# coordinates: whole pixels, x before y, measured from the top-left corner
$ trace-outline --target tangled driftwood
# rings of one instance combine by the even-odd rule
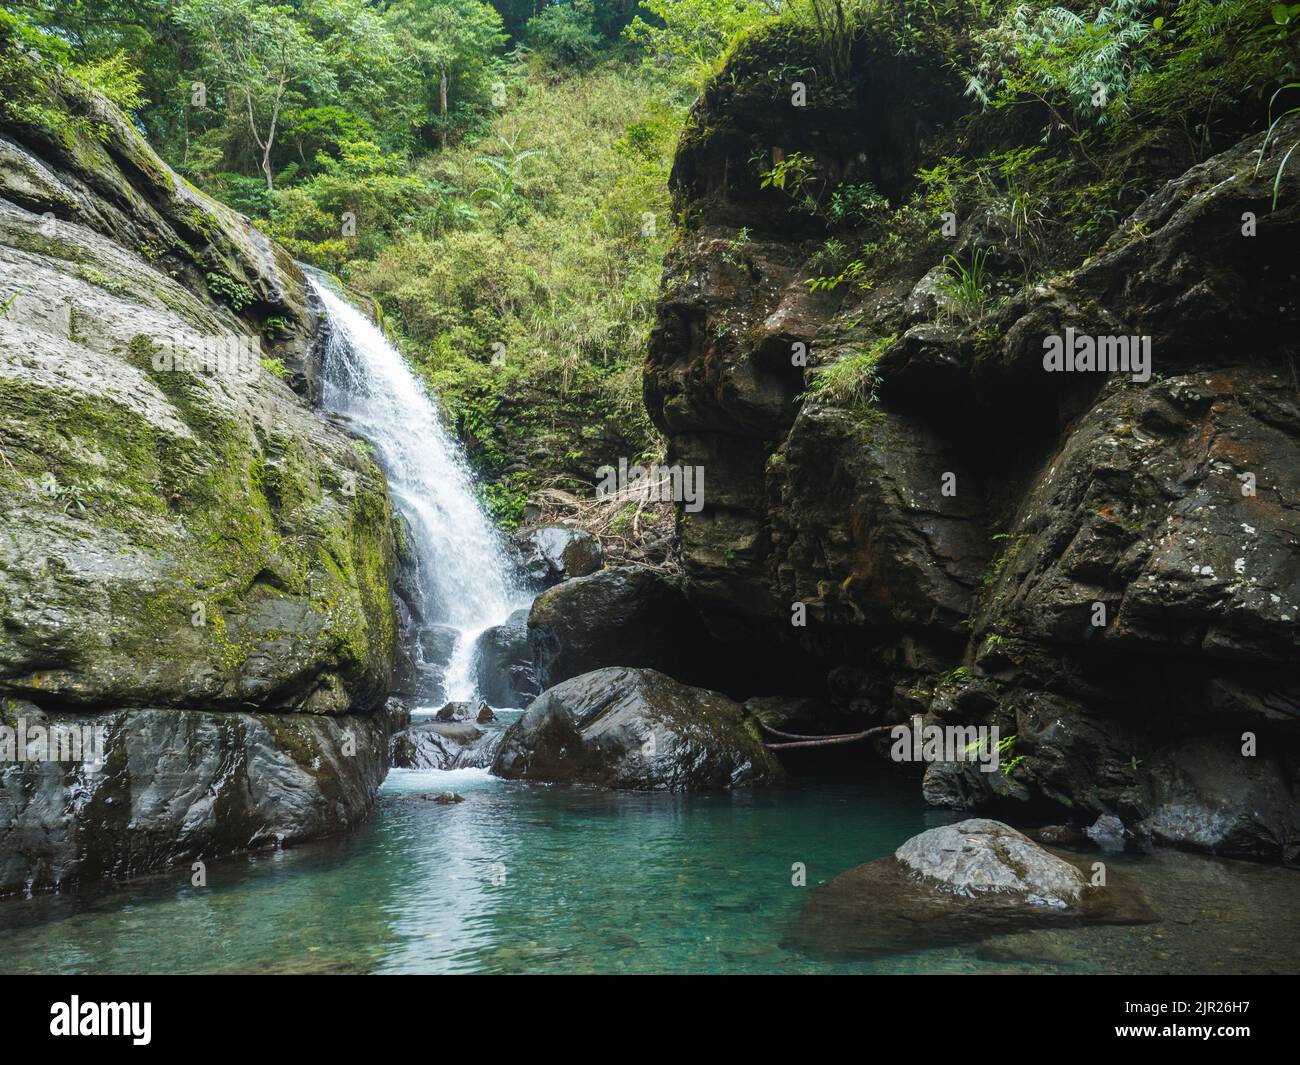
[[[648,550],[641,522],[647,511],[659,513],[656,527],[672,530],[674,523],[673,503],[650,497],[658,485],[647,485],[645,494],[631,497],[597,497],[594,483],[589,493],[581,496],[559,487],[560,478],[554,478],[529,497],[529,503],[540,511],[540,524],[555,524],[586,531],[598,540],[606,556],[620,558],[627,564],[673,574],[682,572],[675,537],[671,533],[666,557],[659,562],[636,557],[636,553]],[[630,519],[630,526],[619,532],[615,527],[632,502],[635,506]],[[563,478],[566,483],[573,484],[572,478]]]

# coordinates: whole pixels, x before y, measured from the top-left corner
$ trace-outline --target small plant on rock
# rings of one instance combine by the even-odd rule
[[[986,267],[988,252],[985,248],[974,251],[969,267],[953,256],[948,256],[945,261],[945,273],[935,286],[947,303],[950,313],[966,322],[973,322],[982,316],[990,297]]]

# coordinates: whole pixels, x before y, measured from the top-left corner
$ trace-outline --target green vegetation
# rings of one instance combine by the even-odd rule
[[[880,0],[809,0],[740,35],[729,47],[725,73],[713,75],[717,92],[756,92],[800,80],[816,84],[817,106],[847,114],[862,105],[857,94],[884,50],[915,62],[917,71],[946,71],[955,100],[966,99],[965,111],[919,146],[920,165],[891,200],[844,169],[843,144],[819,160],[794,128],[787,143],[757,151],[751,160],[756,188],[783,192],[796,230],[822,235],[807,264],[809,292],[831,300],[853,332],[878,285],[937,271],[934,292],[951,321],[972,333],[978,349],[997,339],[987,315],[1003,298],[1078,266],[1108,241],[1141,238],[1141,231],[1115,235],[1119,222],[1163,181],[1251,133],[1268,129],[1267,145],[1278,139],[1281,120],[1300,112],[1300,7],[1261,0],[1099,0],[1080,3],[962,3],[955,0],[891,3]],[[875,393],[872,363],[862,353],[815,372],[811,391],[851,406],[867,406]],[[1282,144],[1273,177],[1275,210],[1282,176],[1293,163],[1299,142]],[[860,330],[865,344],[893,324],[879,319]],[[686,131],[688,140],[711,135],[703,123]]]
[[[988,256],[988,249],[977,249],[972,255],[968,266],[951,255],[946,258],[944,273],[935,288],[947,301],[949,313],[967,322],[974,321],[983,315],[989,300],[986,265]]]
[[[237,312],[241,311],[254,300],[254,293],[247,285],[220,274],[208,272],[206,278],[209,287],[213,294],[226,303]]]
[[[807,394],[831,400],[839,405],[866,407],[873,405],[878,401],[877,391],[882,381],[876,369],[880,357],[897,337],[891,335],[879,339],[864,349],[842,356],[815,371]]]
[[[1009,541],[1008,546],[996,559],[992,561],[982,576],[981,585],[982,589],[989,589],[1000,580],[1008,565],[1014,562],[1027,542],[1028,536],[1023,534],[1013,538],[1010,534],[996,534],[990,538],[994,541]]]
[[[188,180],[241,210],[294,254],[382,301],[385,327],[430,382],[488,484],[483,491],[501,519],[516,519],[530,491],[549,485],[582,491],[608,454],[652,455],[660,444],[641,407],[639,372],[663,263],[676,223],[665,185],[680,133],[691,144],[712,132],[685,115],[702,85],[712,92],[783,91],[795,80],[815,86],[818,107],[858,107],[861,71],[910,61],[934,74],[916,93],[946,92],[969,112],[925,136],[912,178],[875,184],[805,143],[751,146],[755,186],[783,195],[804,232],[822,233],[805,281],[813,294],[852,305],[887,277],[944,266],[936,290],[955,322],[979,330],[994,299],[1071,267],[1093,253],[1162,174],[1149,160],[1176,149],[1200,159],[1300,108],[1300,6],[1261,0],[1079,0],[1066,3],[951,0],[240,0],[51,0],[45,5],[0,10],[0,106],[4,119],[83,136],[103,134],[92,93],[109,96]],[[881,344],[867,335],[857,353],[814,371],[809,392],[866,409],[876,401]],[[1002,251],[995,266],[979,249],[950,254],[937,220],[947,214],[963,227],[975,221]],[[239,312],[256,298],[240,279],[208,271],[211,294]],[[72,106],[52,105],[46,72],[63,70]],[[723,258],[748,270],[745,229]],[[1288,145],[1275,180],[1293,163],[1295,145]]]
[[[382,301],[385,326],[432,384],[488,484],[484,495],[502,520],[516,520],[530,491],[547,483],[583,491],[609,453],[653,454],[660,445],[641,404],[639,371],[672,224],[666,190],[668,168],[696,75],[683,79],[677,12],[658,20],[651,5],[460,0],[278,0],[110,0],[96,13],[72,2],[4,18],[11,35],[59,57],[80,84],[106,91],[131,114],[158,150],[191,182],[236,207],[294,254]],[[257,299],[242,279],[207,268],[211,295],[239,313]],[[774,11],[766,4],[753,11],[697,55],[714,60],[734,30]],[[33,83],[21,106],[41,108],[41,88]],[[694,5],[700,16],[737,4]],[[4,65],[28,80],[25,59]],[[280,327],[268,319],[262,330],[274,340]]]
[[[1015,747],[1018,738],[1016,734],[999,739],[996,745],[996,750],[1000,770],[1004,778],[1009,778],[1017,767],[1025,760],[1025,755],[1015,755]],[[986,748],[987,740],[981,739],[963,747],[963,753],[968,756],[983,754]]]
[[[647,62],[667,76],[692,89],[717,69],[729,46],[744,32],[759,26],[775,17],[785,5],[776,0],[642,0],[643,12],[635,17],[625,31],[626,38],[643,46],[648,53]]]
[[[437,191],[438,225],[397,238],[368,262],[348,263],[351,283],[379,298],[405,353],[423,369],[485,472],[500,477],[509,466],[520,466],[492,489],[490,499],[502,517],[516,517],[529,490],[557,477],[565,487],[585,489],[601,462],[595,444],[615,431],[635,455],[655,446],[641,401],[639,369],[657,295],[662,259],[671,232],[665,183],[679,118],[671,100],[658,95],[654,83],[616,63],[554,81],[527,71],[519,73],[513,105],[497,119],[488,152],[469,144],[429,158],[416,167],[420,179]],[[540,462],[529,451],[543,448]]]
[[[1300,146],[1300,139],[1291,144],[1277,167],[1273,188],[1272,208],[1276,209],[1283,174],[1296,148]],[[1270,123],[1260,155],[1262,159],[1268,148],[1275,139],[1275,133],[1280,122],[1288,116],[1300,113],[1300,105],[1285,110]],[[1270,102],[1270,113],[1278,97],[1284,93],[1300,90],[1300,82],[1291,82],[1279,89]]]

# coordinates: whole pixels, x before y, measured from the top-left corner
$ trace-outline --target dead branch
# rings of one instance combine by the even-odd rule
[[[844,734],[817,736],[800,735],[781,731],[758,721],[759,727],[772,735],[782,738],[790,742],[768,743],[764,745],[770,750],[824,746],[862,741],[874,735],[890,732],[898,726],[893,724],[875,727],[860,732]]]

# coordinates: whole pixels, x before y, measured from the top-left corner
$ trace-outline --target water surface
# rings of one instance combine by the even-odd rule
[[[1162,921],[1148,926],[1044,931],[860,962],[824,962],[781,947],[782,935],[813,886],[859,863],[888,854],[907,838],[953,817],[928,809],[890,771],[858,783],[822,783],[708,796],[613,793],[497,780],[479,769],[448,773],[393,771],[384,787],[376,817],[352,836],[283,851],[209,863],[207,888],[190,887],[188,870],[127,885],[98,896],[66,895],[0,903],[0,971],[9,973],[238,972],[441,973],[1194,972],[1295,972],[1300,966],[1299,872],[1279,868],[1175,853],[1107,858],[1113,868],[1138,879]],[[412,796],[451,788],[466,797],[461,804],[441,805]],[[808,888],[791,886],[794,862],[806,863]]]

